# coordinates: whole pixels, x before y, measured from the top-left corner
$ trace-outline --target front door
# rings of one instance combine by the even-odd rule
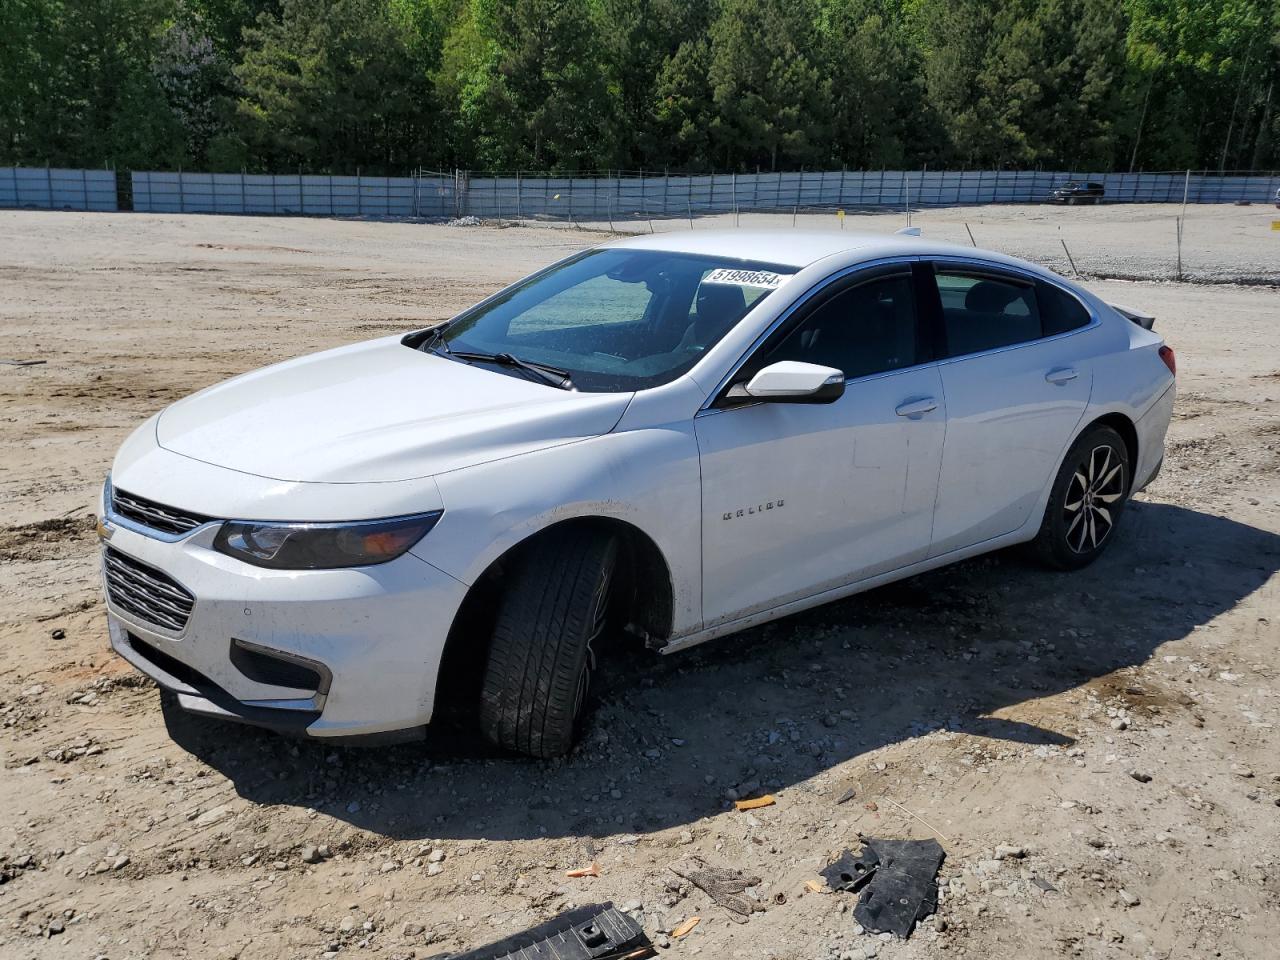
[[[916,562],[927,555],[945,425],[945,409],[940,373],[919,330],[910,263],[903,263],[854,274],[834,283],[811,300],[749,359],[732,381],[746,380],[764,365],[783,360],[797,360],[842,369],[848,378],[844,396],[830,404],[760,403],[707,409],[695,421],[702,471],[704,622],[708,627]]]

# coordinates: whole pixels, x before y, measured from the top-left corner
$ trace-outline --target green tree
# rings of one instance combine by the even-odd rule
[[[711,0],[596,0],[593,28],[599,37],[601,54],[611,89],[616,92],[618,121],[617,125],[619,161],[629,167],[662,166],[671,163],[661,121],[655,113],[654,98],[662,76],[682,45],[691,38],[704,38],[714,12]]]
[[[383,0],[284,0],[279,18],[264,14],[246,31],[243,58],[234,70],[243,90],[237,107],[238,123],[253,166],[268,170],[305,168],[311,171],[404,173],[428,158],[433,117],[429,79],[412,47],[404,22],[392,15]]]
[[[898,5],[877,0],[823,0],[819,9],[818,28],[822,39],[824,72],[830,83],[832,160],[858,168],[901,167],[921,156],[929,157],[937,126],[925,96],[920,51],[911,44],[907,19]]]
[[[815,46],[814,11],[809,0],[725,0],[710,30],[710,76],[714,114],[710,125],[711,163],[721,168],[749,169],[758,166],[772,170],[822,161],[829,155],[830,86],[811,53]]]
[[[657,79],[654,113],[656,137],[663,147],[651,161],[652,165],[700,172],[708,167],[712,151],[711,129],[714,116],[712,87],[709,75],[711,48],[707,37],[682,42],[673,56],[665,62]]]
[[[181,128],[169,111],[152,66],[162,32],[174,9],[167,0],[6,0],[0,7],[0,140],[8,162],[27,164],[94,165],[112,161],[122,166],[155,164],[175,165],[183,159]]]

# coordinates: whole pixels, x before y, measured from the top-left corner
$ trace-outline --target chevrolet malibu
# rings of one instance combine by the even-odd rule
[[[501,747],[546,758],[569,750],[582,715],[596,658],[609,640],[631,636],[664,654],[991,550],[1022,543],[1049,566],[1069,571],[1094,561],[1117,536],[1126,501],[1158,474],[1174,396],[1175,358],[1144,314],[1111,306],[1059,275],[1010,257],[903,236],[698,231],[625,240],[575,254],[507,288],[441,326],[306,356],[232,379],[177,402],[140,426],[119,450],[101,500],[102,567],[112,647],[193,712],[320,738],[399,738],[420,733],[445,702],[468,705],[483,734]]]

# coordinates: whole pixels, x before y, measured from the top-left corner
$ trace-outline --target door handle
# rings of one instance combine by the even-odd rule
[[[938,405],[937,400],[931,397],[925,397],[904,402],[896,407],[895,411],[897,415],[912,418],[917,418],[936,409]]]
[[[1062,385],[1078,377],[1078,372],[1073,368],[1056,368],[1048,372],[1045,376],[1047,382],[1058,385]]]

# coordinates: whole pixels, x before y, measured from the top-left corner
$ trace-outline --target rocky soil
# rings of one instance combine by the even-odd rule
[[[507,281],[599,237],[581,232],[296,219],[0,213],[0,359],[44,359],[33,367],[0,366],[0,831],[0,956],[7,958],[207,958],[426,957],[483,944],[576,905],[611,900],[639,919],[664,955],[773,960],[968,958],[1258,958],[1273,955],[1280,905],[1280,590],[1280,293],[1275,287],[1092,281],[1107,297],[1151,310],[1178,353],[1180,390],[1163,476],[1131,505],[1118,540],[1099,563],[1079,574],[1048,574],[1012,554],[992,555],[663,659],[634,655],[610,665],[581,748],[561,763],[496,756],[462,734],[440,730],[426,744],[376,749],[336,748],[186,717],[163,708],[157,689],[108,652],[90,508],[118,442],[149,413],[198,387],[271,361],[444,318]],[[946,851],[940,911],[905,942],[863,933],[852,918],[853,896],[812,892],[805,883],[859,836],[938,839]],[[1036,255],[1053,225],[1104,245],[1123,235],[1124,209],[947,211],[915,221],[940,232],[985,218],[979,243]],[[1280,244],[1259,207],[1192,211],[1220,231],[1222,248],[1248,247],[1249,273],[1278,273]],[[749,920],[725,909],[669,868],[690,856],[761,879],[747,890]],[[1135,210],[1125,269],[1094,273],[1163,277],[1166,251],[1143,244],[1152,210]],[[777,804],[739,813],[731,800],[765,791]],[[694,916],[701,922],[678,940],[670,932]],[[565,876],[596,862],[599,876]]]

